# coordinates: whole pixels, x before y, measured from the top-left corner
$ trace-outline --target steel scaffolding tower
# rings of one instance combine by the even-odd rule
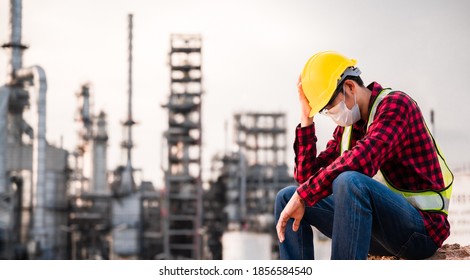
[[[165,184],[167,217],[165,225],[166,234],[164,243],[165,253],[168,258],[182,259],[186,258],[193,259],[201,259],[201,239],[199,231],[202,221],[202,193],[201,170],[201,138],[202,134],[201,115],[202,76],[201,67],[202,56],[201,51],[202,40],[200,35],[171,34],[171,49],[169,56],[171,78],[169,102],[165,105],[169,112],[168,123],[169,127],[165,134],[167,141],[168,164],[165,171]]]
[[[271,213],[275,196],[278,190],[292,181],[287,171],[286,158],[286,121],[285,114],[281,113],[245,113],[241,114],[234,114],[236,142],[242,155],[240,158],[240,170],[242,171],[241,190],[241,217],[243,222],[247,224],[251,228],[262,228],[266,229],[265,225],[260,224],[260,215],[267,213]]]
[[[271,253],[272,259],[278,259],[278,250],[273,213],[274,202],[277,192],[283,187],[294,184],[294,180],[288,173],[288,167],[286,163],[286,150],[287,146],[286,131],[286,117],[284,113],[248,113],[234,114],[234,144],[238,147],[238,151],[215,156],[213,159],[211,171],[214,176],[210,183],[210,188],[205,195],[204,207],[205,228],[207,241],[205,248],[209,258],[218,259],[224,258],[223,253],[222,231],[233,233],[238,231],[242,233],[258,233],[262,235],[271,234]],[[246,248],[239,250],[248,252],[251,250]],[[245,245],[239,244],[240,249]]]

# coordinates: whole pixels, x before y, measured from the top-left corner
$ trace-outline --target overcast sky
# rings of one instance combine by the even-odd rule
[[[462,0],[379,1],[375,0],[361,1],[265,0],[196,1],[182,0],[163,1],[125,0],[23,0],[23,42],[31,47],[24,53],[23,66],[40,65],[45,69],[48,83],[47,104],[47,137],[49,142],[58,144],[62,135],[65,149],[72,151],[77,142],[77,124],[73,121],[77,105],[76,94],[83,82],[90,82],[93,88],[95,113],[104,110],[108,115],[109,133],[108,168],[113,169],[124,161],[119,146],[122,136],[121,122],[126,118],[127,86],[127,14],[134,14],[134,104],[135,134],[134,166],[142,169],[144,179],[150,180],[158,187],[163,186],[160,168],[162,135],[167,126],[167,112],[160,106],[167,101],[169,93],[169,76],[168,55],[171,33],[197,33],[203,36],[203,123],[204,171],[209,172],[209,159],[216,153],[224,149],[224,123],[227,119],[232,127],[232,114],[243,111],[286,112],[288,119],[288,141],[293,141],[294,129],[300,119],[296,90],[296,80],[306,60],[317,51],[336,50],[357,60],[365,83],[376,81],[384,86],[405,91],[418,102],[428,122],[431,108],[435,110],[436,137],[451,167],[456,168],[470,161],[470,127],[469,118],[470,94],[468,85],[470,70],[470,2]],[[332,120],[318,115],[317,122],[320,149],[324,148],[334,126]],[[0,43],[7,42],[9,0],[0,0]],[[6,52],[0,52],[0,83],[5,76]],[[292,168],[293,153],[289,142],[287,161]]]

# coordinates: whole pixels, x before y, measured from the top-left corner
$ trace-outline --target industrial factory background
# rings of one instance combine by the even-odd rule
[[[233,115],[236,152],[221,153],[213,157],[209,187],[204,190],[202,179],[202,140],[203,130],[201,118],[204,96],[202,61],[202,37],[198,34],[172,34],[169,40],[170,95],[162,108],[168,115],[162,150],[164,179],[164,189],[158,189],[149,181],[142,177],[132,158],[134,145],[133,92],[133,14],[128,14],[128,80],[126,117],[122,124],[123,136],[121,147],[126,159],[120,166],[107,166],[108,135],[106,111],[95,112],[93,106],[93,91],[90,84],[79,85],[76,95],[76,121],[79,125],[76,148],[72,150],[50,144],[46,138],[47,72],[40,66],[27,66],[23,61],[23,54],[28,48],[22,41],[22,0],[10,1],[9,28],[9,41],[1,46],[8,57],[7,78],[0,95],[0,258],[5,259],[223,259],[223,242],[239,250],[226,250],[236,258],[276,258],[277,251],[272,210],[274,198],[279,189],[293,182],[286,164],[286,117],[284,112],[241,112]],[[252,244],[246,253],[236,243]]]
[[[278,259],[277,239],[274,226],[273,205],[276,194],[281,188],[295,183],[292,174],[292,139],[295,125],[290,118],[297,115],[295,107],[288,111],[268,108],[286,108],[270,104],[257,110],[258,104],[245,104],[247,109],[231,113],[230,119],[225,121],[225,140],[205,137],[204,115],[205,105],[204,36],[199,33],[172,33],[161,45],[167,46],[166,62],[153,71],[168,71],[167,82],[169,89],[162,104],[151,104],[164,113],[164,117],[157,124],[165,129],[154,151],[145,150],[149,157],[160,156],[161,165],[158,170],[143,170],[134,153],[140,146],[135,131],[141,123],[135,119],[137,95],[133,94],[134,58],[134,13],[123,14],[122,20],[127,25],[125,29],[112,31],[126,34],[127,44],[121,48],[127,63],[125,89],[107,103],[126,104],[122,108],[108,107],[98,110],[95,101],[101,92],[94,90],[93,81],[75,84],[76,91],[64,93],[76,101],[74,118],[67,120],[76,130],[74,147],[70,148],[48,138],[49,75],[39,59],[33,66],[24,58],[29,48],[35,48],[35,42],[23,42],[22,34],[28,32],[22,25],[23,0],[9,0],[0,10],[8,10],[8,18],[0,17],[1,24],[8,24],[5,42],[1,42],[0,56],[6,57],[5,78],[0,78],[0,259],[96,260],[101,259],[199,260],[206,259]],[[450,208],[450,219],[453,229],[449,242],[470,244],[470,191],[461,187],[470,184],[469,168],[464,166],[456,171],[455,192]],[[315,248],[317,258],[329,258],[329,240],[316,231]],[[122,112],[121,135],[110,135],[110,126],[117,125],[108,117],[112,110]],[[210,141],[224,143],[224,150],[210,155],[205,149]],[[162,179],[157,182],[147,176],[161,171]],[[115,153],[122,154],[122,163],[109,158]],[[237,77],[228,77],[227,82],[240,83]],[[294,78],[292,95],[287,98],[296,100]],[[119,137],[120,146],[116,147],[110,142],[111,136],[115,143]],[[270,60],[275,68],[278,57]],[[250,42],[227,42],[242,45]],[[325,127],[320,119],[316,125]],[[226,70],[218,69],[222,77]],[[256,80],[256,72],[251,75]]]

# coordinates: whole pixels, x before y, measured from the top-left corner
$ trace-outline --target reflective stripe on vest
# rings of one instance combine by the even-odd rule
[[[438,145],[426,125],[426,128],[430,136],[436,149],[441,170],[444,182],[445,188],[441,190],[418,191],[400,190],[394,187],[384,174],[379,170],[377,175],[373,177],[376,179],[382,177],[387,187],[388,187],[393,191],[401,194],[415,207],[424,211],[439,211],[448,214],[448,210],[449,206],[452,189],[452,186],[454,177],[448,166]],[[392,90],[390,89],[383,89],[379,94],[373,104],[370,112],[367,126],[367,130],[375,117],[377,108],[380,103]],[[340,154],[341,154],[350,149],[352,125],[345,128],[341,137]]]

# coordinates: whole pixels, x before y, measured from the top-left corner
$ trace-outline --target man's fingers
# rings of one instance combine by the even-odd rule
[[[300,220],[296,219],[295,219],[292,225],[292,228],[294,232],[297,232],[298,228],[299,230],[300,224]]]
[[[285,234],[286,223],[287,219],[283,213],[281,213],[281,214],[276,227],[278,238],[281,243],[284,241],[285,237],[284,232]]]
[[[281,243],[283,242],[285,238],[284,234],[285,230],[285,223],[280,221],[279,220],[277,228],[277,232],[278,238]]]

